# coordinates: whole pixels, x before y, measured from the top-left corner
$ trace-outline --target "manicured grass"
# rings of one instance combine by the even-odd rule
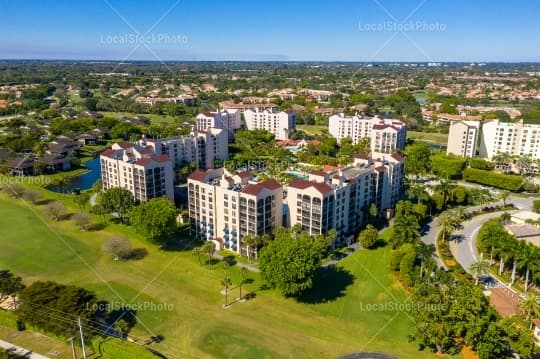
[[[259,357],[263,358],[302,357],[332,358],[358,351],[378,351],[396,355],[401,358],[435,358],[434,354],[418,351],[415,343],[408,343],[407,336],[413,329],[413,325],[405,313],[388,308],[406,301],[407,294],[388,269],[391,252],[388,247],[358,252],[346,259],[334,270],[322,271],[317,286],[299,301],[282,297],[272,290],[262,290],[259,274],[249,273],[254,282],[245,286],[244,290],[254,292],[255,298],[242,303],[236,302],[228,309],[221,309],[224,298],[219,292],[221,288],[220,281],[224,275],[221,263],[211,267],[199,265],[190,251],[163,251],[143,241],[127,227],[111,224],[104,230],[97,232],[81,232],[69,221],[51,223],[43,214],[43,208],[34,206],[30,208],[24,203],[0,193],[0,268],[8,268],[25,279],[26,283],[40,279],[54,280],[62,283],[80,285],[96,292],[99,297],[114,303],[134,303],[147,306],[137,311],[138,323],[131,332],[136,337],[147,338],[153,335],[164,335],[164,342],[150,346],[171,358],[232,357]],[[141,260],[117,262],[102,253],[101,247],[109,237],[129,236],[134,248],[145,247],[149,255]],[[234,284],[238,283],[239,275],[236,266],[228,270]],[[231,300],[238,296],[238,288],[232,288],[230,295]]]
[[[150,119],[152,124],[162,123],[173,124],[177,124],[180,122],[179,118],[167,115],[144,114],[140,114],[125,112],[116,112],[105,111],[101,112],[104,116],[109,117],[120,119],[125,116],[130,117],[140,116],[145,117]]]
[[[447,144],[448,138],[448,134],[435,133],[431,133],[412,131],[407,131],[407,137],[410,138],[423,141],[446,146]]]
[[[300,130],[305,132],[309,134],[310,135],[316,136],[317,135],[321,135],[323,132],[328,130],[328,126],[320,125],[296,125],[297,130]]]

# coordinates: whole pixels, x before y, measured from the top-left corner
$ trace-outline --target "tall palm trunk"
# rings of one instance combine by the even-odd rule
[[[501,255],[499,266],[499,275],[502,275],[502,272],[504,268],[504,262],[502,257]]]
[[[529,269],[527,265],[527,267],[525,281],[525,289],[524,287],[525,296],[527,293],[528,289],[529,273]]]
[[[513,266],[511,276],[511,281],[510,286],[514,284],[516,275],[516,262],[514,259],[513,264]]]

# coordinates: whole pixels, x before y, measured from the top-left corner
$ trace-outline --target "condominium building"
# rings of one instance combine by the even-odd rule
[[[329,230],[335,228],[338,232],[338,237],[335,244],[340,244],[352,240],[351,236],[366,223],[366,211],[372,203],[376,205],[381,215],[392,209],[400,198],[403,186],[404,166],[403,158],[398,154],[391,155],[378,153],[371,157],[359,157],[355,159],[354,165],[343,168],[331,168],[325,171],[314,171],[310,173],[308,179],[295,179],[287,187],[288,225],[292,227],[298,224],[311,235],[326,234]]]
[[[483,123],[482,127],[482,133],[480,145],[480,156],[491,160],[497,153],[506,153],[517,156],[530,155],[534,159],[540,159],[540,125],[536,124],[524,124],[522,120],[514,123],[502,122],[498,120],[494,120]]]
[[[268,131],[275,135],[275,140],[287,140],[289,137],[289,132],[295,128],[296,124],[296,116],[295,112],[291,110],[285,111],[277,111],[274,109],[268,109],[260,110],[259,108],[244,110],[244,115],[246,127],[250,130],[263,129]]]
[[[108,149],[101,153],[100,157],[102,185],[105,190],[116,187],[124,188],[132,193],[136,201],[143,202],[157,197],[166,196],[169,200],[174,201],[173,179],[173,168],[172,163],[167,155],[157,155],[154,151],[152,147],[126,142],[120,142],[113,145],[111,149]]]
[[[399,120],[376,117],[346,116],[342,113],[329,117],[329,133],[339,141],[346,137],[350,137],[355,145],[363,138],[370,138],[371,152],[387,153],[389,154],[404,149],[406,140],[406,124]]]
[[[143,146],[148,146],[152,148],[155,153],[166,155],[171,159],[174,167],[179,167],[186,163],[196,162],[199,168],[214,168],[216,162],[224,162],[228,157],[228,139],[226,129],[209,128],[204,131],[197,131],[193,132],[189,135],[173,137],[164,139],[149,139],[143,138],[138,142]]]
[[[227,109],[223,111],[217,111],[200,113],[196,118],[197,122],[196,126],[198,131],[206,131],[211,128],[215,128],[224,130],[228,135],[229,141],[232,141],[234,137],[234,130],[241,128],[241,111],[238,109]]]
[[[477,146],[480,129],[480,121],[452,121],[450,123],[447,147],[447,154],[452,154],[463,157],[472,157],[476,156]]]
[[[276,180],[259,182],[248,172],[233,174],[222,168],[203,171],[198,170],[188,177],[188,190],[190,225],[192,235],[201,240],[212,240],[223,248],[243,254],[247,254],[247,247],[242,244],[242,238],[247,235],[261,235],[265,233],[270,233],[273,228],[282,226],[283,188]]]

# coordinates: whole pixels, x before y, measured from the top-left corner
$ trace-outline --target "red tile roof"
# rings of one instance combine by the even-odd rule
[[[326,173],[336,170],[340,169],[338,168],[340,167],[328,165],[324,165],[323,169],[321,170]]]
[[[403,156],[397,153],[395,153],[390,156],[398,161],[402,161],[404,160]]]
[[[385,167],[383,166],[379,166],[375,168],[375,171],[381,172],[385,171]]]
[[[115,152],[115,151],[111,149],[107,149],[105,150],[100,154],[107,157],[111,157]]]
[[[115,143],[119,146],[124,149],[133,147],[134,145],[130,142],[126,141],[122,141],[117,143]]]
[[[152,158],[154,161],[159,162],[166,162],[170,161],[169,157],[166,155],[158,155],[160,156],[156,156]]]
[[[188,176],[188,180],[189,179],[197,181],[204,181],[207,175],[208,174],[204,171],[200,170],[197,170],[192,173],[192,174]]]
[[[149,164],[149,163],[153,161],[152,160],[151,158],[142,158],[138,160],[135,163],[136,165],[145,166]]]
[[[246,185],[242,191],[243,193],[251,195],[258,195],[263,189],[267,189],[273,191],[278,189],[282,186],[281,185],[280,183],[273,179],[269,180],[261,183],[251,184]]]
[[[243,172],[236,173],[235,175],[236,175],[243,179],[246,178],[248,178],[252,176],[251,172],[247,171],[243,171]]]
[[[310,187],[313,187],[322,194],[324,194],[328,193],[332,191],[331,187],[325,183],[320,183],[307,181],[300,179],[296,179],[292,181],[291,181],[289,185],[289,187],[301,189],[306,189]]]
[[[536,318],[537,319],[533,319],[532,321],[535,326],[539,328],[540,328],[540,319]]]

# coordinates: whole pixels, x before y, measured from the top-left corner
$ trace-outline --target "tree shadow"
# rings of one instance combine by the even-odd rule
[[[322,303],[335,300],[340,297],[344,296],[346,288],[352,284],[354,280],[353,274],[344,268],[335,266],[329,266],[327,267],[321,267],[316,274],[312,288],[304,292],[297,297],[297,301],[305,303],[312,304]]]
[[[35,203],[37,205],[46,205],[51,203],[55,201],[56,200],[45,198],[40,200]]]
[[[193,240],[186,240],[176,239],[172,239],[168,241],[161,248],[162,250],[167,251],[188,251],[198,246],[204,242]]]
[[[232,255],[225,255],[222,260],[231,266],[235,265],[237,262],[236,258]]]
[[[99,231],[105,229],[107,225],[104,223],[98,222],[100,223],[93,223],[88,226],[88,231],[93,231],[91,232]]]
[[[148,254],[148,250],[145,248],[137,248],[133,249],[130,256],[129,257],[130,260],[141,260],[145,258]]]

